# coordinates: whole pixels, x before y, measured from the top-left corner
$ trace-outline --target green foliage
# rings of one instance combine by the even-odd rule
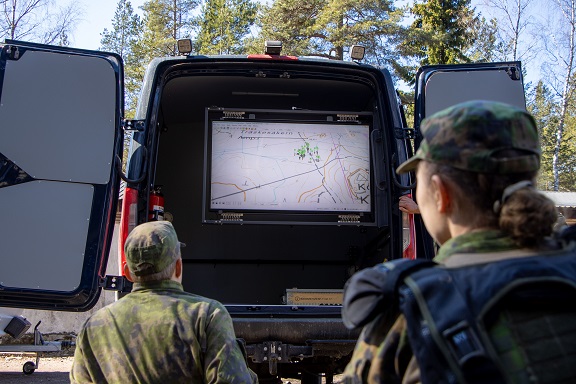
[[[472,44],[467,52],[467,57],[473,62],[491,62],[504,61],[506,56],[504,53],[505,47],[503,42],[498,39],[498,24],[496,19],[487,19],[478,17],[470,28],[470,32],[472,35],[471,42]]]
[[[143,32],[136,46],[137,53],[142,56],[143,61],[149,62],[153,57],[174,56],[178,54],[176,44],[176,40],[178,39],[191,37],[191,25],[192,13],[194,9],[198,4],[197,0],[149,0],[142,7],[144,14],[144,19]]]
[[[194,9],[198,4],[197,0],[148,0],[141,8],[144,12],[142,24],[142,29],[137,39],[132,46],[132,50],[130,58],[130,66],[131,72],[127,74],[134,83],[141,84],[143,80],[145,71],[148,64],[153,58],[168,56],[173,56],[178,55],[176,41],[181,38],[189,38],[191,33],[191,20]]]
[[[345,52],[348,47],[354,44],[364,45],[367,49],[366,62],[382,64],[396,60],[398,56],[393,46],[402,28],[400,22],[403,16],[403,11],[395,8],[392,1],[386,0],[373,1],[365,0],[311,0],[303,2],[296,0],[276,0],[272,5],[264,7],[260,19],[262,40],[279,40],[283,42],[283,53],[291,55],[314,55],[338,59],[345,59]]]
[[[531,101],[528,104],[528,111],[534,116],[539,130],[542,152],[540,173],[538,179],[538,188],[542,190],[549,190],[553,186],[552,157],[554,152],[555,138],[554,133],[559,120],[558,112],[552,96],[547,87],[540,81],[531,93],[530,97]]]
[[[137,41],[142,30],[142,22],[137,14],[135,14],[130,1],[124,0],[119,0],[112,23],[112,30],[105,29],[101,34],[101,45],[100,49],[105,51],[114,52],[122,56],[125,66],[125,117],[133,118],[136,108],[137,98],[141,84],[141,76],[137,75],[138,67],[138,62],[134,59],[133,52],[133,46]]]
[[[266,2],[251,0],[150,0],[144,3],[142,20],[135,14],[128,0],[119,0],[111,29],[102,32],[102,49],[119,53],[125,61],[126,116],[133,116],[145,68],[153,58],[176,54],[176,39],[181,38],[193,38],[195,52],[202,54],[228,54],[263,53],[264,40],[280,40],[283,44],[283,54],[302,56],[315,55],[335,59],[346,59],[347,48],[354,44],[362,44],[368,49],[364,62],[388,67],[396,77],[412,83],[417,68],[422,65],[498,61],[505,60],[509,42],[501,39],[504,21],[488,20],[476,14],[470,0],[417,0],[404,8],[396,8],[393,0],[307,0],[278,0]],[[558,130],[563,121],[563,137],[557,164],[560,190],[574,190],[576,183],[576,100],[569,100],[567,113],[562,121],[560,104],[557,99],[559,86],[555,88],[555,93],[541,82],[529,94],[529,109],[537,119],[542,141],[542,169],[538,182],[542,189],[554,189],[553,161]],[[412,90],[403,90],[401,97],[406,108],[408,126],[413,124]],[[408,27],[403,20],[409,11],[414,21]],[[63,34],[61,40],[65,45],[67,35]]]
[[[101,34],[101,50],[114,52],[124,57],[130,54],[132,45],[137,39],[142,28],[142,24],[139,16],[135,14],[130,1],[124,0],[119,0],[112,23],[112,30],[105,29]]]
[[[473,36],[469,27],[473,24],[474,20],[473,10],[470,7],[470,0],[428,0],[424,3],[420,4],[415,4],[412,9],[413,14],[417,17],[413,25],[426,31],[431,33],[429,42],[433,43],[424,47],[424,52],[427,56],[422,60],[422,64],[452,64],[470,61],[465,55],[466,50],[470,45],[470,40]]]
[[[542,190],[554,190],[553,158],[556,144],[556,135],[558,127],[560,123],[560,109],[557,102],[554,98],[553,92],[540,81],[530,93],[529,95],[528,111],[534,116],[539,130],[542,150],[541,165],[540,173],[538,177],[538,188]],[[559,191],[572,191],[576,189],[576,115],[573,111],[565,123],[564,138],[562,142],[559,161]]]
[[[252,25],[254,25],[257,9],[257,5],[251,0],[206,0],[201,9],[201,14],[196,18],[195,23],[198,29],[198,33],[194,43],[196,52],[200,54],[238,54],[245,53],[245,48],[243,44],[243,39],[249,32]]]
[[[408,65],[398,69],[400,77],[410,84],[413,84],[415,74],[418,67],[425,65],[466,63],[471,61],[467,54],[474,48],[474,39],[480,37],[490,46],[493,31],[490,31],[490,25],[476,15],[470,4],[471,0],[425,0],[421,2],[415,2],[410,9],[414,19],[410,27],[406,32],[398,48],[402,56],[416,60],[416,64]],[[479,51],[487,52],[487,49],[477,48],[478,52],[470,52],[480,57]],[[485,35],[488,30],[489,34]]]
[[[574,109],[570,109],[566,122],[561,150],[561,160],[559,166],[559,191],[576,191],[576,114]]]
[[[326,0],[311,0],[307,1],[293,0],[278,0],[267,6],[263,6],[259,21],[261,27],[260,36],[261,47],[264,47],[263,40],[280,40],[283,44],[283,54],[302,56],[315,53],[313,50],[311,41],[314,35],[320,35],[314,31],[315,20],[318,16],[321,9],[325,6]],[[261,48],[258,52],[262,52]]]

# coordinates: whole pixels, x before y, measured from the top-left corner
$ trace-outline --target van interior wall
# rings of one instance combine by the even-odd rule
[[[161,98],[160,136],[155,181],[155,185],[161,185],[165,200],[165,211],[170,213],[181,241],[187,244],[183,249],[184,271],[183,283],[185,290],[217,299],[226,304],[282,304],[286,289],[342,289],[345,282],[356,270],[372,265],[386,258],[389,232],[387,228],[325,225],[202,224],[205,129],[205,108],[209,106],[236,108],[291,108],[295,105],[310,109],[324,108],[330,104],[326,97],[332,97],[338,110],[366,110],[371,94],[366,88],[356,87],[360,95],[345,95],[342,84],[335,82],[328,85],[331,96],[316,94],[307,81],[306,89],[298,89],[296,84],[284,92],[292,95],[286,97],[254,96],[232,96],[233,91],[243,91],[244,79],[211,77],[209,82],[203,77],[189,78],[184,77],[171,80],[164,88]],[[249,92],[268,92],[275,85],[261,82],[262,86]],[[311,100],[327,105],[312,104]]]

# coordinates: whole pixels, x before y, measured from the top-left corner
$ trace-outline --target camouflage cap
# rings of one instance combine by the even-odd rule
[[[155,273],[161,272],[180,256],[180,247],[185,245],[178,241],[177,235],[174,228],[170,222],[166,221],[152,221],[137,226],[129,235],[126,240],[124,247],[127,265],[132,273],[137,276],[149,275]]]
[[[539,170],[540,160],[540,149],[537,126],[533,117],[524,110],[500,102],[484,101],[470,101],[458,104],[438,112],[422,121],[422,131],[423,139],[415,155],[400,165],[396,170],[398,174],[414,170],[420,160],[451,166],[455,168],[472,172],[506,174]],[[511,157],[496,156],[500,151],[511,149],[523,151],[519,155]]]

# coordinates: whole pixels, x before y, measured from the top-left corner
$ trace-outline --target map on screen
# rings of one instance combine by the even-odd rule
[[[211,140],[210,208],[218,210],[267,210],[290,211],[361,212],[371,212],[369,125],[326,123],[236,121],[212,121]]]

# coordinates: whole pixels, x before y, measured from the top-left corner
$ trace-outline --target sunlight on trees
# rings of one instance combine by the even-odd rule
[[[402,2],[387,0],[163,0],[147,0],[139,10],[134,10],[129,0],[119,0],[109,28],[102,30],[100,49],[115,52],[122,56],[125,64],[126,117],[134,116],[139,92],[146,67],[152,58],[177,55],[176,39],[189,37],[193,42],[193,54],[235,54],[262,53],[265,39],[283,41],[283,54],[301,56],[316,56],[328,59],[349,59],[348,48],[355,43],[367,47],[366,63],[387,67],[400,86],[402,99],[407,102],[413,98],[413,78],[419,66],[430,64],[512,61],[522,60],[525,77],[529,73],[531,81],[525,83],[528,108],[537,119],[542,138],[543,158],[539,187],[550,190],[576,190],[576,0],[554,0],[546,7],[536,0],[410,0]],[[4,38],[67,46],[83,11],[73,2],[59,7],[50,0],[0,0],[0,30]],[[538,65],[542,65],[541,78],[536,77]]]

